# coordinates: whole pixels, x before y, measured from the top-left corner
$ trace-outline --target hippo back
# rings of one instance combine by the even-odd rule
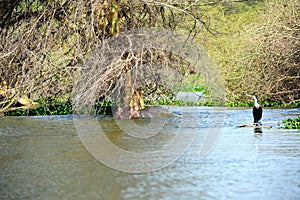
[[[168,109],[161,106],[149,106],[145,108],[138,111],[140,116],[140,118],[150,118],[161,117],[172,116],[172,115]]]

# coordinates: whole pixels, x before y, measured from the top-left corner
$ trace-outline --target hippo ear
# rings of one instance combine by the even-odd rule
[[[141,110],[138,111],[140,118],[145,118],[144,112]]]

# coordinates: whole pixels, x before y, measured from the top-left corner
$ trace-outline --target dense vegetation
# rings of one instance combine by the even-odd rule
[[[272,0],[270,1],[260,1],[247,4],[236,4],[224,6],[221,5],[208,9],[211,16],[211,24],[219,31],[218,35],[210,36],[206,44],[206,48],[217,65],[221,67],[227,90],[227,98],[229,102],[246,102],[245,93],[253,94],[256,93],[262,102],[279,102],[283,104],[294,103],[299,105],[300,95],[300,50],[299,46],[300,30],[299,22],[300,16],[300,8],[299,1],[286,1]]]
[[[249,99],[244,98],[246,93],[255,93],[259,95],[260,101],[269,106],[283,106],[290,105],[299,106],[300,98],[300,68],[299,64],[300,52],[299,34],[300,30],[300,6],[298,0],[207,1],[180,1],[112,0],[86,1],[56,0],[50,1],[32,0],[1,1],[0,20],[0,112],[6,112],[25,95],[34,100],[38,100],[43,105],[31,114],[66,114],[71,112],[71,95],[74,79],[78,68],[93,49],[99,45],[105,39],[117,34],[122,31],[140,27],[161,27],[171,30],[188,33],[195,42],[202,44],[219,67],[223,77],[226,87],[228,105],[235,106],[249,105]],[[183,105],[182,101],[168,101],[162,103]],[[12,111],[12,114],[30,114],[28,111]]]
[[[282,127],[286,129],[300,129],[300,116],[299,116],[295,118],[289,118],[282,121]]]

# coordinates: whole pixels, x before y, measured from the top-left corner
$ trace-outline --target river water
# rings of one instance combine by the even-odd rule
[[[106,160],[100,161],[86,145],[80,132],[90,127],[80,127],[73,116],[10,117],[0,117],[0,199],[167,199],[291,199],[300,199],[300,130],[288,130],[280,129],[276,123],[272,123],[272,129],[263,128],[260,133],[254,133],[253,127],[235,128],[240,124],[252,122],[251,108],[246,109],[232,108],[227,109],[221,108],[194,107],[188,108],[171,107],[170,110],[177,116],[154,122],[161,126],[160,122],[165,120],[164,127],[148,138],[138,135],[133,136],[127,133],[133,122],[146,128],[150,121],[115,121],[111,118],[103,117],[96,118],[106,137],[114,144],[126,153],[131,152],[149,156],[147,152],[158,150],[162,152],[161,146],[171,143],[176,146],[169,149],[167,154],[161,153],[147,159],[149,163],[137,159],[129,161],[121,156],[117,158],[111,157],[110,152],[106,153],[107,157],[114,158],[116,167],[105,164]],[[264,109],[263,122],[275,122],[290,117],[296,117],[300,109]],[[176,135],[182,135],[180,144],[171,142],[176,140]],[[163,168],[156,170],[151,166],[164,164]],[[175,161],[166,162],[171,156]],[[181,148],[181,144],[188,144],[186,148]],[[223,126],[215,130],[214,126]]]

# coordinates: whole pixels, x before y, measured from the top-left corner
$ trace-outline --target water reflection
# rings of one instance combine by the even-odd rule
[[[261,127],[254,127],[254,133],[255,137],[259,137],[263,135],[263,132]]]

